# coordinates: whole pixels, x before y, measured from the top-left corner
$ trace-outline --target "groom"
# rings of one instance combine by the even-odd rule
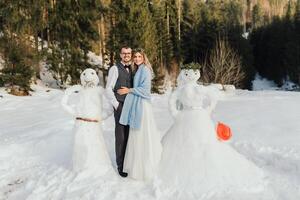
[[[119,121],[121,114],[126,95],[119,95],[116,91],[122,87],[132,88],[133,84],[133,75],[131,67],[132,48],[126,46],[121,47],[120,55],[121,61],[116,64],[110,68],[107,81],[106,89],[106,93],[108,98],[112,104],[114,108],[115,128],[115,145],[116,161],[118,169],[119,174],[123,177],[127,177],[127,173],[123,172],[123,165],[126,148],[129,132],[129,126],[120,124]]]

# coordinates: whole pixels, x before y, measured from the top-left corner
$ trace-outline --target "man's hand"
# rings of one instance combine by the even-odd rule
[[[121,89],[120,89],[116,92],[120,95],[122,95],[130,93],[130,89],[126,87],[121,87]]]

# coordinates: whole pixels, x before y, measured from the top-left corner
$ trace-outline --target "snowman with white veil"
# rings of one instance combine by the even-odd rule
[[[72,167],[74,171],[78,173],[83,172],[87,172],[95,175],[99,175],[103,174],[112,168],[111,161],[106,146],[103,135],[102,126],[103,121],[111,115],[113,110],[103,109],[104,93],[104,89],[100,86],[98,86],[99,82],[98,76],[95,70],[88,68],[82,72],[80,77],[81,81],[81,85],[75,85],[65,90],[65,94],[62,99],[63,108],[74,117],[75,121],[74,131],[74,139],[72,161]],[[77,93],[76,99],[70,99],[74,93]],[[75,100],[76,104],[69,104],[70,100]]]
[[[215,107],[217,102],[218,90],[200,85],[196,82],[200,77],[200,70],[188,69],[183,69],[180,73],[179,77],[181,85],[171,94],[169,101],[169,107],[174,119],[174,123],[165,135],[162,141],[163,147],[162,159],[160,165],[158,174],[155,183],[159,188],[158,194],[163,195],[162,198],[167,199],[164,195],[169,195],[175,192],[178,199],[185,199],[190,195],[198,199],[206,195],[221,192],[241,191],[258,192],[264,187],[264,174],[260,168],[233,149],[230,145],[218,140],[216,135],[215,126],[211,118],[211,113]]]

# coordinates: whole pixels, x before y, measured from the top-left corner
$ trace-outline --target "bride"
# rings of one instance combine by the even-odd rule
[[[183,70],[181,75],[185,78],[186,83],[173,92],[169,101],[172,114],[175,116],[175,121],[162,140],[163,146],[163,151],[157,179],[162,188],[184,192],[191,194],[203,194],[210,191],[221,190],[227,191],[236,189],[247,190],[251,187],[256,188],[263,179],[263,174],[261,170],[251,162],[228,145],[217,140],[214,124],[211,119],[210,115],[216,104],[216,98],[213,92],[206,87],[198,85],[197,81],[200,77],[200,70],[189,70]],[[182,110],[177,110],[179,103]]]
[[[127,94],[124,104],[120,119],[121,124],[130,126],[129,136],[124,161],[124,172],[127,172],[129,177],[139,180],[151,180],[156,173],[161,156],[162,147],[160,142],[161,138],[160,134],[157,130],[153,115],[152,106],[150,102],[152,69],[145,53],[141,48],[134,51],[133,57],[134,65],[137,69],[134,79],[133,88],[128,88],[124,87],[118,90],[119,95]]]

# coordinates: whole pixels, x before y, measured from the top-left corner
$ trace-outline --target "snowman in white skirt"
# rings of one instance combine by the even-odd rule
[[[104,89],[100,86],[98,86],[99,82],[98,76],[95,70],[88,68],[82,72],[80,77],[81,81],[81,85],[75,85],[65,90],[65,94],[62,99],[63,108],[74,117],[75,122],[74,131],[74,140],[72,162],[73,171],[77,172],[88,171],[94,174],[104,174],[107,170],[112,168],[111,161],[108,153],[103,135],[102,125],[103,121],[113,113],[113,110],[107,110],[103,109],[104,93]],[[78,93],[78,98],[74,99],[77,103],[72,105],[68,103],[71,95],[71,94]]]

